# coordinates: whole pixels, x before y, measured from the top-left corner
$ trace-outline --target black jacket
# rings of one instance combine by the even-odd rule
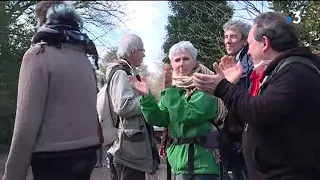
[[[252,97],[246,92],[238,88],[224,79],[218,85],[215,91],[215,95],[223,100],[225,104],[235,117],[244,123],[248,123],[248,128],[243,132],[242,145],[244,156],[249,173],[250,180],[263,180],[267,179],[282,180],[286,179],[303,180],[312,180],[320,179],[320,99],[320,76],[313,70],[307,66],[302,64],[295,63],[288,65],[280,70],[273,78],[263,91],[256,97]],[[270,74],[278,64],[283,62],[287,58],[293,56],[301,56],[309,59],[320,70],[320,61],[318,56],[312,54],[310,50],[306,48],[296,48],[282,53],[267,66],[266,75]]]

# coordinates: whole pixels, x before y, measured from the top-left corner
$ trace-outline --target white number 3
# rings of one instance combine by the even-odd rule
[[[294,20],[292,22],[296,24],[299,24],[301,21],[300,11],[297,11],[293,13],[294,15]]]

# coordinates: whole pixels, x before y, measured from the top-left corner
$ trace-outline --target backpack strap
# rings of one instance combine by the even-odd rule
[[[113,106],[111,102],[110,104],[111,100],[111,97],[109,93],[110,83],[113,76],[116,71],[120,70],[124,70],[127,74],[127,75],[131,75],[130,70],[131,69],[128,69],[120,64],[112,68],[110,72],[106,78],[106,87],[107,85],[106,92],[106,96],[108,96],[108,100],[110,109],[110,113],[113,121],[114,127],[117,127],[118,129],[119,121],[119,115],[117,114],[113,111]]]
[[[288,65],[294,63],[298,63],[308,67],[313,71],[319,75],[320,75],[320,70],[308,59],[304,57],[298,56],[292,56],[288,58],[281,63],[278,64],[268,77],[265,78],[267,79],[263,82],[259,91],[259,94],[263,91],[273,78],[279,71]]]
[[[187,164],[188,164],[187,168],[188,180],[195,180],[194,167],[195,157],[194,159],[195,149],[195,144],[199,144],[202,141],[210,141],[204,136],[196,136],[196,137],[178,138],[171,137],[169,141],[170,141],[169,144],[178,145],[185,144],[189,144],[188,155],[188,160]],[[211,121],[212,124],[217,130],[219,134],[221,130],[215,122]],[[220,164],[221,166],[221,171],[223,168],[222,164]]]
[[[297,63],[302,64],[309,67],[310,68],[316,72],[318,73],[316,74],[320,74],[320,70],[311,62],[310,61],[309,59],[302,57],[297,56],[293,56],[289,58],[284,62],[283,62],[277,70],[277,72],[281,69],[289,64],[293,63]]]

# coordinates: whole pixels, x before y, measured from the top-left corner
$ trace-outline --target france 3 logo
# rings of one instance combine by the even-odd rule
[[[287,21],[290,22],[294,23],[295,24],[299,24],[301,21],[301,16],[300,11],[296,11],[289,13],[289,15],[287,17]]]

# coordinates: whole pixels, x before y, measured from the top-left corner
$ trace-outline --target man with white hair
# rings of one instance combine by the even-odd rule
[[[128,180],[133,178],[137,180],[145,180],[145,173],[155,173],[159,165],[159,161],[154,135],[153,127],[146,123],[141,111],[140,102],[141,95],[128,83],[128,75],[133,75],[139,79],[139,76],[135,68],[140,66],[143,60],[144,55],[144,46],[141,38],[134,34],[126,34],[121,40],[117,53],[118,59],[114,62],[108,64],[106,71],[106,77],[110,79],[107,85],[107,92],[110,99],[109,103],[111,112],[114,116],[113,120],[118,131],[118,138],[113,143],[108,151],[109,160],[111,160],[111,165],[116,174],[117,178],[113,177],[113,179]]]

